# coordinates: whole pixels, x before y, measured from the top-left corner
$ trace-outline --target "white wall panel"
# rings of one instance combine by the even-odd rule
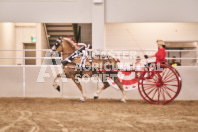
[[[23,72],[22,74],[23,69],[20,67],[13,67],[15,68],[9,67],[1,67],[0,70],[0,84],[1,82],[0,91],[0,96],[3,97],[23,97]]]
[[[106,23],[121,23],[142,22],[198,22],[198,14],[197,16],[198,11],[197,4],[198,6],[198,1],[196,0],[105,0],[106,4],[105,8],[106,12]]]
[[[25,69],[26,73],[26,88],[25,93],[26,97],[62,97],[62,95],[67,98],[80,98],[81,94],[79,90],[73,81],[70,79],[66,80],[69,82],[64,82],[63,85],[63,89],[61,87],[61,91],[62,89],[64,93],[56,91],[52,85],[54,77],[53,74],[53,69],[49,68],[50,67],[46,68],[46,73],[49,73],[50,77],[44,77],[44,82],[37,82],[37,80],[41,67],[29,67]],[[1,86],[0,93],[0,97],[23,97],[23,95],[22,68],[20,68],[0,67],[0,80]],[[182,78],[182,88],[180,93],[176,99],[177,100],[198,100],[197,91],[197,87],[198,83],[197,80],[198,76],[197,71],[198,73],[198,67],[176,67]],[[111,86],[110,87],[103,91],[100,96],[99,98],[121,99],[122,95],[121,91],[116,89]],[[97,84],[92,82],[88,82],[90,83],[82,83],[83,88],[88,98],[93,98],[93,96],[97,89]],[[128,99],[141,99],[143,100],[138,91],[138,89],[132,91],[128,91],[127,94]],[[56,67],[55,70],[58,74],[58,70]],[[101,88],[103,83],[99,83]],[[62,86],[60,82],[58,84]],[[12,76],[7,76],[9,74]],[[191,76],[191,78],[188,77]]]
[[[198,22],[198,16],[197,14],[198,10],[197,6],[198,2],[197,0],[104,0],[105,8],[105,23],[120,23],[143,22]],[[0,22],[50,22],[81,23],[91,23],[93,18],[92,13],[93,0],[33,0],[0,0]]]
[[[91,23],[92,7],[92,0],[57,0],[59,1],[51,0],[11,0],[9,1],[3,0],[1,1],[0,2],[0,22],[52,22],[73,23]]]

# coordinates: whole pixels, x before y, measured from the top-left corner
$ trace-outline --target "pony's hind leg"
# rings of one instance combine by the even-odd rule
[[[123,99],[122,97],[121,102],[124,102],[125,104],[126,100],[126,94],[123,87],[122,83],[119,81],[117,77],[115,77],[114,80],[115,83],[117,84],[121,91],[123,95]]]
[[[104,86],[98,90],[96,92],[94,95],[94,99],[98,99],[100,93],[104,90],[110,86],[108,82],[103,82]]]
[[[72,78],[72,79],[77,86],[81,92],[81,94],[82,94],[80,99],[79,102],[84,102],[86,100],[86,96],[83,90],[82,86],[78,80],[77,78],[73,77]]]
[[[60,92],[60,87],[56,82],[57,78],[61,77],[60,73],[59,75],[58,73],[57,75],[54,79],[53,84],[54,88]]]

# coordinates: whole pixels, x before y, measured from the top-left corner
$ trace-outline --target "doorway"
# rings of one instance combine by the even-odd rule
[[[23,49],[36,49],[36,43],[23,43]],[[36,57],[36,51],[25,51],[25,57]],[[26,59],[25,61],[25,65],[36,65],[36,59]]]

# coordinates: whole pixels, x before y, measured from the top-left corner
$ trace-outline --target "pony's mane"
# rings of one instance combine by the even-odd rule
[[[73,48],[76,50],[78,49],[78,48],[72,40],[68,38],[64,38],[62,39],[66,41],[66,43],[67,43]]]

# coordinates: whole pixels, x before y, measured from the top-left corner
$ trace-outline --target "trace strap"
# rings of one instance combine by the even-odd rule
[[[87,47],[83,46],[81,47],[66,58],[61,62],[64,66],[65,65],[69,63],[74,65],[78,65],[74,62],[72,62],[73,59],[79,57],[83,55],[83,57],[81,59],[79,66],[81,67],[85,67],[85,63],[88,55],[87,50],[88,50],[90,46],[89,43]]]

